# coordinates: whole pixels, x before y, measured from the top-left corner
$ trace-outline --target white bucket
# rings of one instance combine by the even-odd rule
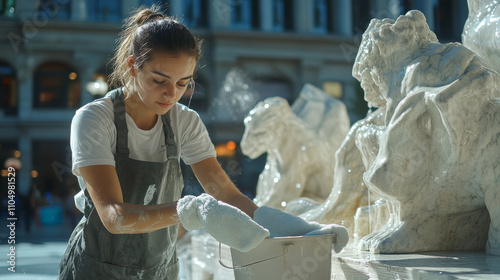
[[[307,279],[314,280],[331,279],[331,258],[333,245],[336,240],[336,234],[328,234],[330,235],[267,238],[258,246],[248,252],[242,252],[235,249],[231,248],[233,267],[227,267],[234,269],[235,280],[265,280],[270,279],[274,280],[283,279]],[[221,265],[226,266],[220,261]]]

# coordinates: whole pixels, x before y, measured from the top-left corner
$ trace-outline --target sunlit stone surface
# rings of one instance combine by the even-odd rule
[[[500,255],[500,165],[498,159],[500,152],[500,96],[499,92],[500,76],[487,68],[479,57],[458,43],[440,44],[426,24],[424,15],[418,11],[410,11],[395,22],[391,19],[373,20],[364,34],[353,69],[353,75],[361,81],[367,99],[375,106],[385,108],[384,121],[371,127],[365,126],[363,132],[356,134],[356,145],[360,149],[364,164],[369,166],[363,177],[368,188],[383,197],[389,206],[390,216],[388,223],[380,230],[364,237],[360,242],[360,249],[378,253],[401,253],[443,250],[484,250],[488,253]],[[376,141],[379,147],[375,157],[373,145]]]
[[[269,98],[259,103],[253,108],[245,119],[245,132],[241,141],[242,152],[250,158],[255,158],[267,152],[267,163],[259,178],[255,201],[257,205],[283,209],[290,200],[300,197],[306,197],[310,198],[309,202],[313,204],[324,201],[330,193],[334,174],[334,154],[350,126],[346,109],[343,103],[333,98],[329,97],[322,91],[307,83],[302,90],[300,96],[291,108],[285,99],[278,97]]]
[[[468,0],[469,15],[467,21],[466,21],[462,35],[462,40],[464,45],[482,57],[489,66],[498,72],[500,72],[500,0]]]

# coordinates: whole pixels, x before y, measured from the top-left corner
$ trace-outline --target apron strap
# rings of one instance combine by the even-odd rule
[[[115,124],[117,131],[117,138],[116,153],[118,154],[129,155],[128,142],[128,130],[126,120],[126,116],[124,95],[122,89],[120,88],[109,92],[106,96],[110,96],[113,101],[114,110]],[[170,111],[165,114],[160,117],[162,117],[163,129],[165,138],[165,142],[167,154],[167,158],[171,160],[178,160],[178,152],[174,133],[171,125],[170,116]]]
[[[166,114],[162,115],[163,128],[165,139],[165,143],[167,151],[167,158],[170,160],[176,160],[177,162],[178,156],[178,152],[174,133],[171,125],[170,118],[170,114],[171,110],[169,110]]]
[[[111,97],[113,101],[114,111],[114,121],[117,131],[117,138],[116,153],[118,154],[129,155],[128,142],[128,130],[126,120],[125,101],[123,92],[121,88],[113,90],[106,95]]]

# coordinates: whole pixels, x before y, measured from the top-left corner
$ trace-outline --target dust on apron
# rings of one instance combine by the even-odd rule
[[[82,279],[88,280],[111,279],[178,279],[179,267],[175,249],[175,244],[177,237],[178,225],[172,226],[149,233],[139,234],[111,234],[103,225],[87,190],[84,191],[86,198],[84,216],[71,235],[67,249],[60,264],[59,275],[59,280]],[[121,89],[116,89],[107,94],[113,98],[115,123],[117,131],[117,140],[115,160],[116,164],[116,169],[122,190],[124,203],[137,204],[161,204],[180,200],[183,183],[176,144],[168,113],[162,116],[167,158],[167,162],[147,162],[130,159],[128,145],[128,130],[126,122],[124,96]]]

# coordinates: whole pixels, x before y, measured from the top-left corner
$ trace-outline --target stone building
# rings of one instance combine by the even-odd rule
[[[18,193],[27,194],[31,184],[36,181],[42,191],[56,197],[68,197],[78,187],[71,173],[71,154],[69,148],[69,133],[70,123],[76,109],[98,97],[109,72],[108,63],[116,46],[116,40],[123,20],[135,7],[157,3],[167,6],[167,13],[176,17],[184,23],[198,36],[204,40],[202,66],[196,77],[197,89],[189,105],[198,111],[208,128],[223,166],[243,190],[251,194],[264,160],[252,162],[238,152],[237,144],[243,133],[243,116],[258,101],[270,96],[279,95],[293,102],[305,82],[311,83],[340,99],[347,105],[352,122],[363,117],[367,110],[358,82],[351,76],[351,69],[361,35],[372,17],[395,17],[411,9],[418,9],[424,12],[431,27],[442,41],[459,41],[462,28],[467,16],[467,4],[465,0],[273,0],[178,0],[166,1],[144,0],[15,0],[0,0],[0,9],[0,160],[3,164],[7,159],[22,162],[22,168],[17,171]],[[193,177],[187,171],[186,181]],[[4,169],[2,182],[6,180]],[[187,96],[183,102],[189,102]]]

